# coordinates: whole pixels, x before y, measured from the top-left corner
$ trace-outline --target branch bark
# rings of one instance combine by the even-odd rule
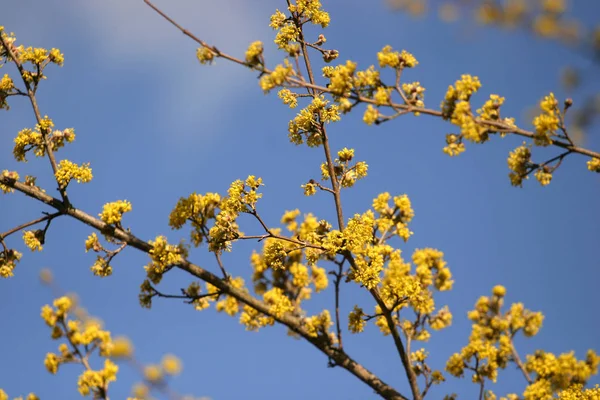
[[[370,387],[384,399],[395,400],[408,400],[408,398],[402,395],[348,355],[345,351],[340,350],[331,342],[321,337],[311,337],[304,327],[301,319],[290,315],[286,315],[279,317],[271,313],[269,306],[247,293],[233,287],[226,281],[188,260],[184,261],[176,267],[187,272],[195,277],[211,284],[224,293],[274,319],[305,339],[318,349],[337,365],[345,369]],[[34,187],[24,184],[13,179],[0,175],[0,183],[10,187],[36,200],[44,203],[60,212],[73,218],[99,231],[104,234],[126,243],[130,246],[146,253],[152,249],[151,245],[131,233],[107,224],[83,211],[66,205],[60,200],[49,195]]]

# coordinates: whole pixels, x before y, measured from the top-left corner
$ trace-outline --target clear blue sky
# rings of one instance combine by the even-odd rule
[[[67,58],[63,69],[51,68],[39,92],[40,107],[61,129],[74,126],[78,139],[57,154],[77,162],[91,162],[95,179],[87,185],[72,184],[69,191],[75,206],[96,215],[105,202],[126,198],[134,204],[124,223],[145,240],[165,233],[173,243],[186,233],[169,231],[168,215],[178,198],[193,192],[225,191],[231,181],[254,173],[267,183],[259,207],[268,223],[276,226],[283,211],[297,208],[333,220],[333,208],[328,196],[304,198],[299,185],[319,175],[322,151],[293,145],[287,140],[287,122],[295,113],[279,102],[275,93],[265,97],[257,85],[255,73],[218,59],[214,66],[200,66],[195,58],[196,45],[157,16],[139,0],[76,1],[72,0],[22,0],[4,3],[0,21],[26,45],[61,48]],[[453,325],[427,342],[433,367],[442,369],[448,357],[465,345],[471,328],[465,312],[497,283],[508,287],[507,302],[522,301],[529,308],[546,314],[542,332],[534,339],[517,341],[522,355],[539,348],[558,353],[572,351],[583,358],[588,348],[600,349],[597,301],[600,261],[598,254],[600,177],[585,170],[585,157],[569,156],[548,188],[530,180],[522,190],[509,186],[506,156],[523,141],[518,137],[496,138],[482,146],[469,145],[466,154],[451,159],[441,152],[449,125],[434,118],[407,116],[378,127],[363,125],[358,113],[329,128],[333,148],[355,147],[357,158],[369,162],[369,177],[343,195],[346,216],[368,209],[377,193],[409,194],[416,213],[412,228],[416,235],[401,248],[408,259],[414,248],[434,247],[443,251],[456,280],[454,290],[437,297],[437,304],[448,304],[454,313]],[[52,300],[52,293],[37,282],[40,269],[50,267],[62,288],[77,292],[90,312],[102,318],[113,333],[130,335],[141,362],[156,362],[168,351],[183,358],[185,372],[171,383],[176,391],[219,400],[246,398],[279,399],[375,399],[370,389],[341,369],[328,369],[326,358],[306,343],[289,338],[282,326],[265,329],[258,334],[246,332],[237,320],[210,310],[199,313],[183,303],[157,300],[151,312],[140,308],[137,297],[147,256],[131,249],[116,259],[114,275],[102,281],[88,270],[95,257],[84,252],[84,242],[91,229],[67,218],[53,222],[43,253],[30,254],[16,235],[7,241],[25,253],[13,279],[0,281],[0,386],[13,396],[34,391],[45,399],[79,399],[76,387],[77,366],[65,366],[56,377],[48,374],[43,367],[44,355],[57,348],[39,315],[40,307]],[[515,116],[523,127],[532,127],[523,117],[526,109],[552,90],[563,99],[558,72],[569,63],[600,72],[565,48],[523,34],[480,29],[468,24],[446,25],[433,17],[417,20],[388,10],[382,2],[325,1],[332,18],[326,42],[341,52],[340,60],[353,59],[364,69],[376,62],[376,53],[386,44],[413,52],[421,64],[404,76],[427,87],[426,104],[437,107],[448,85],[465,73],[478,75],[484,84],[475,102],[481,104],[491,92],[507,97],[503,114]],[[204,40],[239,56],[252,40],[265,41],[267,62],[271,67],[282,59],[270,44],[275,33],[266,25],[275,8],[285,8],[284,1],[160,1],[156,3]],[[348,353],[403,393],[410,392],[390,338],[371,325],[363,335],[345,337]],[[35,123],[28,102],[12,98],[12,111],[0,113],[0,169],[18,169],[22,176],[33,173],[50,193],[53,187],[48,160],[34,159],[23,165],[11,159],[12,140],[18,131]],[[0,196],[0,232],[32,219],[48,209],[20,195]],[[251,245],[244,243],[224,258],[231,273],[249,278]],[[475,398],[478,388],[469,381],[453,379],[430,393],[433,400],[455,391],[464,399]],[[491,389],[500,394],[523,391],[524,380],[511,366]],[[111,389],[112,399],[125,399],[137,374],[124,365]],[[370,310],[372,305],[364,295],[348,286],[341,303],[346,313],[357,303]],[[190,281],[183,273],[173,272],[160,287],[175,293]],[[203,249],[192,252],[191,261],[216,272],[214,258]],[[578,2],[574,14],[588,20],[600,11],[592,2]],[[333,292],[317,295],[309,307],[312,313],[333,303]],[[573,94],[575,101],[600,90],[599,80],[590,79],[583,90]],[[600,150],[600,137],[595,126],[584,145]],[[248,224],[243,231],[259,233],[259,226]],[[555,154],[552,149],[537,156]]]

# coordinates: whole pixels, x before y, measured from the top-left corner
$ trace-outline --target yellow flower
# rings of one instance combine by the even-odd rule
[[[153,365],[148,365],[144,367],[144,375],[145,379],[151,382],[155,383],[161,380],[162,380],[162,371],[160,367],[160,366],[152,364]]]
[[[270,74],[266,74],[261,77],[259,81],[260,86],[262,90],[266,93],[276,87],[284,84],[288,78],[295,75],[295,73],[292,66],[286,58],[284,61],[284,65],[279,64],[275,68]]]
[[[377,105],[387,105],[390,101],[391,88],[388,88],[378,87],[375,93],[374,97],[373,97]]]
[[[551,181],[552,177],[552,173],[551,173],[543,168],[540,168],[536,171],[535,176],[538,181],[539,181],[542,186],[547,186]]]
[[[256,41],[251,43],[247,50],[245,54],[245,59],[248,64],[253,65],[262,64],[261,58],[263,51],[263,45],[261,41]]]
[[[80,166],[68,160],[61,160],[58,165],[58,169],[55,175],[58,183],[61,188],[65,188],[73,178],[79,183],[85,183],[90,182],[93,176],[91,168],[89,167],[89,163],[85,163]]]
[[[2,175],[4,177],[18,181],[19,179],[19,174],[15,171],[13,171],[3,170]],[[0,189],[1,189],[3,193],[13,193],[14,189],[13,188],[6,185],[0,184]]]
[[[598,158],[593,158],[587,162],[587,166],[588,170],[593,171],[591,172],[596,172],[600,173],[600,159]]]
[[[108,203],[103,206],[103,211],[99,215],[102,221],[108,224],[120,224],[122,217],[123,213],[131,211],[132,207],[131,203],[126,200],[119,200],[114,202]],[[86,251],[88,246],[86,241]]]
[[[540,146],[547,146],[553,143],[551,137],[559,127],[560,122],[558,108],[558,103],[553,93],[551,93],[541,101],[540,106],[543,113],[535,117],[533,121],[536,131],[534,137],[534,144]]]
[[[492,291],[494,295],[495,296],[500,297],[504,297],[506,294],[506,289],[505,287],[501,285],[497,285],[496,287],[495,285]]]
[[[328,286],[329,281],[328,280],[328,276],[326,271],[324,268],[318,267],[315,265],[311,265],[311,273],[316,292],[324,291]]]
[[[297,99],[297,95],[289,90],[290,89],[281,89],[278,93],[278,97],[282,99],[285,105],[286,104],[291,108],[293,108],[297,107],[298,103]]]
[[[528,178],[527,174],[529,165],[530,165],[531,153],[530,149],[523,144],[523,145],[517,148],[509,154],[508,161],[509,170],[513,171],[509,175],[511,182],[512,186],[522,186],[522,181]]]
[[[304,195],[307,196],[311,196],[316,194],[316,185],[313,183],[309,183],[300,186],[304,189]]]
[[[355,305],[353,309],[350,313],[348,317],[348,328],[350,332],[355,333],[359,333],[363,331],[366,324],[366,322],[363,317],[365,316],[363,309]]]
[[[47,353],[44,363],[45,366],[48,371],[52,374],[56,374],[60,363],[59,359],[57,355],[53,353]]]
[[[286,19],[286,15],[277,9],[275,13],[270,18],[270,22],[269,26],[274,29],[276,29],[281,28],[284,24],[284,23]]]
[[[368,125],[371,125],[377,121],[379,116],[379,111],[371,105],[368,105],[363,117],[363,121]]]
[[[197,58],[201,64],[211,64],[214,59],[215,55],[215,53],[207,47],[202,46],[197,49],[197,50],[196,54]]]
[[[162,359],[161,363],[163,371],[168,375],[177,375],[181,372],[182,368],[181,362],[179,358],[171,354],[166,354]]]
[[[111,357],[118,358],[130,358],[133,354],[134,349],[132,343],[127,337],[121,336],[115,338],[112,342],[112,348],[110,354]]]
[[[32,251],[41,251],[43,248],[40,238],[43,238],[43,231],[39,230],[35,231],[23,231],[23,239],[27,247]]]
[[[378,59],[380,67],[402,68],[406,67],[411,68],[415,66],[419,63],[414,56],[410,53],[404,50],[400,53],[393,50],[391,46],[387,45],[377,54]]]
[[[465,151],[465,145],[461,142],[462,137],[454,134],[446,134],[446,140],[447,146],[443,147],[443,152],[448,155],[452,157],[452,156],[456,156],[460,154]]]

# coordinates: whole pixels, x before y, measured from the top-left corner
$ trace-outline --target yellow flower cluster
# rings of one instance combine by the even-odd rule
[[[207,47],[202,46],[197,49],[197,50],[196,54],[197,58],[201,64],[205,65],[206,64],[210,64],[214,61],[215,54],[212,50]]]
[[[274,287],[263,294],[263,299],[266,304],[269,305],[269,310],[275,317],[279,318],[288,313],[293,311],[294,307],[292,303],[281,288]]]
[[[588,170],[593,171],[591,172],[596,172],[600,173],[600,159],[596,158],[593,158],[587,162],[587,166]]]
[[[52,62],[60,66],[62,66],[64,62],[64,55],[57,49],[53,48],[49,51],[44,48],[38,48],[19,46],[16,52],[21,63],[25,63],[29,62],[35,65],[41,65],[45,63]]]
[[[445,291],[451,289],[454,281],[450,279],[452,275],[450,271],[446,266],[446,263],[443,259],[443,253],[439,250],[428,248],[423,249],[416,249],[413,254],[412,258],[413,262],[416,266],[416,275],[423,286],[428,286],[434,284],[435,288],[440,291]]]
[[[352,165],[350,163],[354,156],[354,149],[345,148],[337,152],[338,157],[334,161],[334,166],[333,168],[337,179],[343,188],[353,187],[357,180],[362,179],[367,176],[368,169],[368,165],[366,162],[362,161],[357,162]],[[330,180],[329,169],[326,163],[321,163],[321,172],[322,180]]]
[[[322,145],[322,126],[326,123],[340,121],[340,116],[338,106],[334,105],[328,106],[329,102],[322,96],[318,96],[313,98],[312,102],[298,113],[294,119],[290,121],[288,126],[289,138],[291,142],[297,145],[303,144],[305,139],[309,147],[316,147]]]
[[[322,28],[326,28],[330,22],[330,18],[329,14],[321,9],[322,7],[320,0],[297,0],[295,4],[289,4],[288,10],[292,13],[296,13],[298,16],[306,18],[307,20],[316,25],[321,25]]]
[[[392,89],[390,88],[378,87],[375,93],[374,98],[375,101],[378,106],[385,105],[387,105],[390,101],[390,97]]]
[[[116,380],[116,375],[119,369],[117,365],[113,363],[110,359],[106,359],[104,363],[104,369],[97,371],[91,370],[87,370],[78,378],[78,390],[82,396],[86,396],[93,392],[96,396],[100,393],[105,393],[109,383]]]
[[[60,188],[66,188],[70,181],[74,179],[79,183],[86,183],[90,181],[93,177],[91,168],[89,167],[89,163],[85,163],[80,166],[68,160],[61,160],[58,165],[58,168],[56,172],[55,176]]]
[[[392,197],[388,192],[384,192],[374,199],[372,205],[373,209],[378,213],[377,224],[377,228],[384,235],[389,232],[402,238],[405,243],[409,239],[413,232],[408,229],[408,224],[414,216],[414,212],[410,200],[407,195],[395,196],[393,199],[394,206],[392,208],[389,203]]]
[[[166,354],[161,361],[161,366],[163,370],[166,375],[174,376],[180,374],[183,368],[181,360],[176,356],[172,354]]]
[[[479,79],[470,75],[466,74],[461,76],[461,79],[456,81],[454,86],[450,85],[446,93],[445,98],[441,105],[443,116],[450,119],[453,115],[458,102],[469,102],[471,95],[476,92],[481,86]]]
[[[291,56],[298,54],[300,50],[300,46],[296,43],[298,40],[300,33],[300,29],[292,22],[288,22],[283,25],[279,30],[274,41],[277,45],[279,49],[285,50]]]
[[[593,388],[584,389],[582,384],[574,384],[567,389],[560,392],[558,396],[559,400],[597,400],[600,396],[600,385],[596,384],[597,385]]]
[[[457,156],[465,151],[465,146],[462,142],[462,136],[454,134],[446,134],[446,144],[448,145],[443,148],[443,152],[448,155],[452,157],[453,156]]]
[[[270,326],[274,325],[274,319],[263,314],[262,314],[257,310],[247,305],[244,305],[243,310],[240,316],[240,323],[245,326],[246,330],[253,331],[258,331],[261,327]]]
[[[529,171],[531,164],[531,149],[524,144],[513,151],[509,153],[508,162],[508,166],[511,171],[509,174],[509,177],[512,185],[522,187],[522,183],[524,179],[528,179],[527,175]]]
[[[97,256],[97,258],[93,265],[90,268],[95,276],[103,277],[107,277],[112,275],[113,269],[108,260],[101,256]]]
[[[304,195],[307,196],[312,196],[316,194],[317,185],[312,181],[300,186],[304,189]]]
[[[362,308],[355,305],[353,309],[348,316],[348,328],[351,333],[358,333],[363,332],[366,325],[365,314]]]
[[[600,358],[593,350],[589,350],[585,360],[577,360],[573,352],[564,353],[557,357],[553,354],[538,350],[532,355],[528,355],[525,364],[525,369],[534,379],[534,383],[528,386],[525,390],[523,394],[525,400],[530,400],[548,398],[560,390],[567,390],[575,384],[579,384],[587,382],[593,374],[597,374]]]
[[[248,65],[253,66],[263,64],[262,57],[263,49],[263,45],[261,41],[255,41],[250,44],[245,54],[245,60]]]
[[[238,301],[233,297],[226,294],[223,299],[218,301],[215,307],[218,312],[224,312],[231,316],[237,315],[239,312],[240,306]],[[239,277],[231,279],[229,283],[235,288],[240,290],[247,291],[243,278]]]
[[[218,295],[218,289],[212,285],[208,283],[206,284],[207,288],[207,295],[211,295],[210,297],[200,297],[202,290],[199,282],[192,282],[185,291],[185,294],[192,299],[193,299],[191,303],[198,312],[209,307],[210,306],[210,302],[214,301],[213,295]]]
[[[446,371],[455,376],[463,376],[465,369],[474,370],[473,382],[478,383],[486,379],[495,382],[499,369],[504,369],[510,361],[514,361],[514,352],[513,337],[520,331],[527,337],[535,336],[541,327],[543,319],[542,313],[527,311],[521,303],[512,304],[508,312],[502,313],[506,290],[502,285],[493,288],[491,297],[482,296],[477,302],[474,309],[468,313],[468,318],[474,322],[469,342],[460,352],[452,355],[446,364]],[[534,355],[528,355],[524,367],[534,381],[525,390],[523,394],[525,400],[550,399],[560,390],[566,389],[575,383],[587,382],[591,375],[597,373],[600,357],[590,350],[585,361],[578,361],[572,352],[558,356],[538,350]]]
[[[367,107],[363,115],[363,122],[364,122],[368,125],[372,125],[373,123],[377,123],[380,114],[377,108],[376,108],[371,105],[367,105]]]
[[[43,248],[42,243],[44,236],[44,232],[41,230],[34,231],[23,231],[23,239],[26,246],[32,251],[42,251]]]
[[[354,86],[354,74],[356,70],[357,63],[348,60],[345,64],[339,65],[335,67],[327,66],[322,69],[323,76],[330,79],[328,87],[332,94],[336,96],[345,97],[349,96],[351,90]]]
[[[426,360],[428,356],[428,352],[423,348],[422,348],[411,353],[409,357],[412,364],[412,368],[416,375],[416,376],[425,375],[428,377],[430,376],[433,384],[439,384],[445,380],[445,379],[440,371],[432,371],[426,363]]]
[[[216,193],[207,193],[204,195],[193,193],[186,198],[180,198],[174,208],[171,212],[169,218],[169,225],[174,229],[179,230],[189,221],[192,227],[191,238],[192,243],[197,247],[203,242],[206,236],[207,225],[211,219],[215,219],[217,209],[219,208],[221,201],[220,195]]]
[[[310,254],[312,249],[305,249],[305,253],[310,269],[302,262],[303,254],[298,245],[279,239],[269,238],[265,240],[261,254],[254,252],[251,257],[251,264],[253,268],[253,278],[254,290],[259,294],[264,294],[272,288],[278,288],[283,290],[285,295],[297,305],[303,300],[310,299],[312,291],[311,284],[318,293],[328,287],[328,279],[326,271],[314,264],[322,253],[318,252]],[[312,214],[305,215],[305,220],[300,224],[295,220],[300,214],[299,210],[293,210],[285,213],[281,221],[285,224],[293,236],[309,243],[313,242],[318,243],[324,234],[326,222],[317,220]],[[279,235],[279,229],[271,229],[273,234]]]
[[[310,336],[315,337],[322,336],[329,337],[334,340],[335,336],[329,332],[329,328],[333,325],[329,311],[325,309],[318,315],[313,316],[309,317],[303,319],[304,326]]]
[[[67,342],[59,345],[59,354],[47,353],[44,363],[49,373],[56,374],[61,364],[81,361],[82,353],[84,349],[98,348],[100,356],[107,357],[111,356],[113,348],[110,332],[103,330],[100,321],[88,317],[82,321],[67,319],[69,312],[76,311],[72,298],[64,296],[55,300],[52,307],[47,305],[42,308],[41,317],[52,330],[52,339],[66,338]],[[102,370],[95,371],[88,367],[80,376],[78,382],[78,390],[83,395],[105,393],[110,382],[116,380],[116,375],[118,368],[110,359],[106,359]]]
[[[131,358],[133,355],[134,349],[133,345],[130,340],[130,339],[124,336],[120,336],[113,339],[113,346],[111,352],[111,358]]]
[[[290,89],[281,89],[278,93],[278,97],[287,105],[291,108],[295,108],[298,104],[297,95],[289,90]]]
[[[101,220],[108,224],[115,224],[119,227],[122,219],[123,213],[131,211],[132,207],[131,203],[126,200],[119,200],[117,201],[105,204],[103,207],[102,213],[99,214]]]
[[[420,82],[413,82],[411,83],[406,83],[402,84],[402,89],[409,104],[420,108],[424,107],[424,96],[425,88],[420,85]],[[419,117],[420,113],[419,112],[415,112],[414,115]]]
[[[535,174],[536,179],[539,181],[542,186],[547,186],[551,181],[552,177],[552,173],[545,167],[538,169]]]
[[[9,400],[9,397],[4,390],[0,389],[0,400]],[[36,395],[34,393],[30,393],[25,399],[26,400],[40,400],[40,398]],[[21,396],[17,397],[16,397],[12,400],[23,400],[23,397]]]
[[[45,117],[41,124],[36,126],[33,130],[28,128],[24,129],[19,132],[14,140],[15,145],[13,149],[13,155],[17,161],[27,161],[26,156],[27,152],[32,151],[36,157],[43,157],[46,153],[46,145],[44,141],[44,135],[53,152],[64,146],[66,142],[73,142],[75,138],[74,128],[68,128],[61,131],[57,130],[51,131],[53,124],[49,118]]]
[[[149,241],[149,244],[154,247],[148,252],[152,262],[143,267],[147,273],[147,277],[155,284],[159,283],[162,278],[163,273],[170,267],[182,262],[184,257],[187,257],[187,250],[181,245],[176,246],[168,243],[166,237],[162,236],[157,236],[155,241]]]
[[[90,234],[86,240],[85,245],[86,253],[90,250],[97,252],[103,249],[100,243],[96,233],[94,232]]]
[[[479,121],[475,119],[471,110],[470,98],[481,86],[479,79],[468,75],[462,75],[461,80],[456,81],[454,86],[449,87],[444,100],[441,105],[444,118],[450,119],[451,123],[458,126],[461,130],[461,134],[459,138],[452,136],[446,138],[448,146],[444,150],[447,154],[454,155],[464,151],[464,147],[458,139],[465,138],[475,143],[483,143],[489,139],[489,134],[497,132],[494,128],[485,124],[485,121],[495,121],[500,119],[500,108],[504,102],[504,98],[494,94],[490,95],[490,99],[486,101],[482,107],[477,110]],[[504,119],[506,123],[512,124],[512,119]]]
[[[558,103],[552,92],[550,95],[545,97],[541,102],[540,105],[542,113],[534,118],[533,123],[535,127],[534,144],[538,146],[547,146],[553,143],[551,138],[559,127],[560,118],[559,117]]]
[[[263,185],[262,178],[257,178],[253,175],[249,175],[245,181],[237,180],[233,182],[228,190],[228,196],[222,200],[219,206],[220,211],[215,218],[215,224],[209,231],[209,250],[214,252],[229,251],[231,247],[231,242],[239,237],[240,233],[236,220],[240,213],[249,213],[254,211],[256,203],[263,195],[257,192],[258,188]]]
[[[18,173],[15,171],[2,170],[2,175],[3,177],[11,179],[15,181],[18,181],[20,177]],[[13,188],[3,184],[0,184],[0,191],[1,189],[3,193],[13,193],[14,189]]]
[[[270,18],[270,22],[269,26],[273,29],[277,29],[282,27],[284,25],[285,21],[287,18],[284,13],[277,9],[275,13]]]
[[[4,278],[8,278],[14,276],[13,272],[16,266],[16,263],[21,259],[22,255],[21,253],[15,250],[11,249],[5,249],[0,252],[0,277]]]
[[[10,110],[10,108],[7,102],[6,103],[6,98],[10,95],[15,93],[14,89],[15,87],[13,81],[7,73],[0,80],[0,109]]]
[[[414,56],[410,53],[404,50],[401,52],[393,51],[392,46],[386,45],[381,51],[377,53],[377,57],[379,62],[380,67],[389,67],[397,69],[412,68],[419,64]]]
[[[270,73],[262,76],[259,81],[259,84],[262,90],[266,93],[278,86],[282,86],[286,82],[289,77],[295,76],[295,72],[290,62],[286,58],[284,61],[284,65],[280,64],[276,66],[274,70]]]
[[[37,85],[39,81],[46,78],[43,73],[44,69],[49,63],[53,63],[57,65],[62,66],[64,62],[64,55],[57,49],[53,48],[49,50],[42,48],[25,47],[22,45],[18,46],[14,46],[15,38],[13,34],[7,36],[2,29],[0,34],[12,49],[12,53],[23,67],[22,72],[23,79],[29,84]],[[2,47],[0,49],[0,58],[3,63],[8,62],[12,62],[13,60],[8,51]],[[25,67],[28,62],[34,67],[30,71]]]

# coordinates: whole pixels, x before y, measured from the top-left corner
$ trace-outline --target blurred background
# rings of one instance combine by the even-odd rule
[[[286,124],[298,112],[283,105],[274,92],[264,96],[257,83],[257,73],[219,59],[212,66],[200,66],[195,56],[196,45],[138,0],[24,0],[3,4],[0,23],[17,35],[17,44],[60,49],[65,55],[65,67],[49,67],[37,95],[42,113],[52,117],[58,130],[74,126],[77,140],[57,153],[58,158],[90,163],[95,177],[91,183],[68,187],[73,204],[94,216],[106,202],[127,198],[134,207],[123,223],[145,241],[165,233],[173,244],[189,232],[169,230],[167,217],[179,198],[193,192],[225,192],[231,182],[254,173],[266,182],[258,208],[268,225],[277,226],[283,212],[296,208],[333,221],[335,213],[330,196],[304,197],[300,185],[319,176],[323,151],[289,143]],[[544,326],[536,338],[516,340],[521,356],[542,348],[557,354],[572,351],[581,359],[589,348],[600,350],[598,309],[600,176],[587,170],[585,156],[571,155],[564,161],[547,188],[530,178],[521,189],[510,186],[506,161],[509,152],[523,142],[519,137],[494,138],[484,145],[467,144],[467,152],[453,159],[442,153],[446,134],[456,130],[439,118],[406,116],[379,126],[365,126],[361,108],[328,127],[333,150],[354,146],[357,159],[369,163],[369,176],[342,194],[346,217],[366,211],[378,193],[409,194],[416,215],[410,227],[415,236],[400,246],[407,261],[415,248],[432,247],[442,250],[455,278],[454,289],[435,297],[437,306],[448,305],[454,316],[453,324],[424,343],[432,368],[443,369],[449,356],[467,343],[471,325],[465,313],[497,283],[507,286],[507,303],[522,301],[530,310],[545,312]],[[96,258],[83,245],[92,229],[67,218],[53,221],[42,253],[31,253],[15,234],[6,243],[25,254],[11,279],[0,280],[0,387],[12,396],[34,392],[44,399],[76,399],[79,366],[67,364],[53,377],[43,367],[44,356],[58,347],[38,313],[54,296],[39,282],[41,269],[51,268],[56,283],[67,292],[76,292],[89,313],[102,319],[112,334],[130,336],[140,363],[157,363],[166,352],[183,359],[184,372],[169,383],[179,393],[220,400],[246,398],[281,399],[376,399],[370,389],[341,368],[327,369],[327,359],[307,343],[290,338],[280,325],[248,333],[235,319],[210,309],[199,312],[181,301],[157,299],[150,311],[139,307],[138,295],[148,257],[129,248],[115,259],[113,276],[103,279],[93,276],[89,268]],[[412,52],[421,64],[403,74],[404,82],[419,81],[426,88],[424,105],[437,109],[449,85],[466,73],[478,76],[483,85],[472,104],[481,105],[492,93],[507,97],[501,115],[515,117],[519,126],[531,130],[532,109],[551,91],[560,101],[571,96],[575,103],[567,123],[581,146],[600,151],[597,122],[600,67],[598,55],[600,3],[589,1],[565,2],[564,10],[550,1],[324,1],[333,21],[327,29],[307,27],[311,40],[324,32],[328,46],[341,52],[334,65],[351,58],[361,70],[377,63],[376,53],[386,44]],[[272,67],[284,58],[272,42],[276,33],[268,27],[270,14],[287,6],[283,1],[204,0],[155,1],[157,5],[186,28],[223,51],[241,58],[250,41],[263,40],[267,66]],[[357,360],[404,394],[410,391],[391,339],[370,324],[362,335],[344,335],[345,348]],[[31,157],[25,165],[12,159],[13,140],[19,130],[36,124],[28,101],[9,97],[11,110],[0,114],[0,168],[38,176],[38,184],[56,196],[48,160]],[[49,209],[22,195],[0,195],[0,233],[39,216]],[[250,281],[249,255],[262,244],[234,243],[234,251],[223,256],[229,272]],[[453,391],[463,398],[475,398],[479,389],[466,378],[447,377],[447,383],[432,389],[429,398],[438,399]],[[110,390],[111,399],[125,399],[141,376],[124,364]],[[498,395],[522,391],[526,385],[519,371],[510,366],[491,387]],[[342,287],[342,320],[356,304],[372,311],[373,303],[355,284]],[[185,274],[174,270],[159,285],[164,292],[176,293],[191,282]],[[304,307],[313,315],[334,304],[331,289],[314,296]],[[191,252],[190,260],[214,272],[219,270],[204,246]],[[534,149],[534,160],[541,162],[559,153],[558,149]],[[241,228],[247,234],[261,233],[258,225],[246,217]],[[15,75],[11,64],[1,72]]]

